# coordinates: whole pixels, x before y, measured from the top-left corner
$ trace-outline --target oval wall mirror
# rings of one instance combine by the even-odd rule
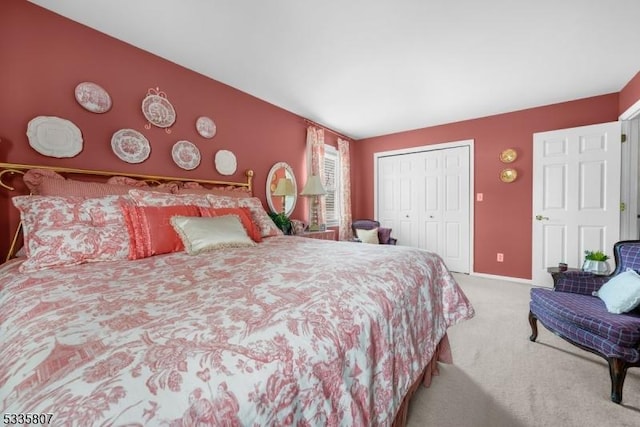
[[[295,207],[298,193],[296,180],[291,166],[284,162],[278,162],[272,166],[267,177],[266,184],[266,198],[271,211],[279,213],[283,212],[287,217],[292,213]]]

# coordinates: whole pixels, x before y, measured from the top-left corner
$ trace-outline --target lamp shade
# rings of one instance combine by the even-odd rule
[[[295,191],[293,183],[291,179],[287,178],[280,178],[278,181],[277,186],[275,190],[272,194],[275,196],[291,196],[295,195]]]
[[[305,185],[300,195],[305,196],[314,196],[325,195],[326,191],[323,186],[319,175],[310,175],[307,180]]]

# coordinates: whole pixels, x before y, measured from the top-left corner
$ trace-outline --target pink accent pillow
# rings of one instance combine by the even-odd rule
[[[201,208],[199,208],[201,217],[213,217],[227,215],[237,215],[240,219],[242,224],[248,235],[253,241],[258,242],[262,241],[261,231],[259,227],[252,219],[250,210],[247,208],[242,208],[238,207],[234,208]]]
[[[57,173],[49,170],[39,169],[32,169],[25,173],[23,180],[33,195],[55,196],[103,197],[109,195],[126,195],[133,186],[129,185],[111,184],[107,183],[66,179]],[[146,187],[150,190],[167,193],[170,193],[172,187],[165,187],[161,188],[153,187]]]
[[[123,176],[113,176],[108,179],[105,183],[112,185],[125,185],[131,187],[149,187],[149,184],[145,181]]]
[[[193,187],[185,185],[185,187],[177,189],[176,194],[199,194],[206,195],[206,194],[236,198],[252,197],[252,195],[248,188],[241,187],[227,186],[223,186],[208,188],[202,186],[198,187]]]
[[[146,191],[138,189],[131,189],[128,194],[133,200],[136,205],[141,206],[170,206],[189,205],[203,207],[211,207],[211,204],[205,195],[185,194],[165,194],[152,191]]]
[[[106,183],[87,182],[72,180],[45,179],[41,183],[38,190],[38,194],[45,196],[69,196],[92,197],[100,197],[110,195],[127,195],[130,187],[126,186],[105,184]]]
[[[199,207],[193,206],[149,206],[145,207],[124,204],[122,207],[129,235],[129,259],[139,259],[162,254],[185,250],[183,243],[171,224],[171,216],[200,217]]]
[[[148,190],[166,193],[172,193],[177,191],[180,185],[176,182],[170,182],[158,184],[159,185],[150,186],[149,183],[143,180],[138,180],[133,178],[122,176],[113,176],[106,181],[107,184],[114,185],[119,185]]]
[[[120,205],[130,203],[128,196],[108,196],[100,198],[41,196],[17,196],[12,199],[15,206],[19,209],[23,226],[24,244],[27,258],[19,267],[20,271],[26,272],[61,266],[75,265],[88,262],[123,260],[128,259],[129,247],[129,238]]]
[[[33,195],[41,195],[40,187],[44,179],[55,180],[64,180],[65,178],[53,171],[45,169],[31,169],[26,172],[23,176],[23,181]]]
[[[266,212],[260,200],[256,197],[249,198],[242,198],[238,199],[238,206],[249,208],[253,220],[259,227],[261,231],[261,236],[264,237],[283,235],[282,231],[274,223]]]

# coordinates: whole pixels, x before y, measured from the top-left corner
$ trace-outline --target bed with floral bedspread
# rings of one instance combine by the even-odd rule
[[[408,247],[325,241],[291,236],[275,236],[251,247],[221,249],[193,256],[180,252],[128,261],[91,263],[26,273],[17,272],[21,259],[13,260],[0,267],[0,406],[3,413],[51,414],[52,425],[270,426],[274,425],[391,426],[405,395],[434,355],[437,346],[450,326],[473,316],[473,309],[438,255]]]

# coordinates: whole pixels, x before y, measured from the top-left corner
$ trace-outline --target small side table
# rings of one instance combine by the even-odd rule
[[[306,231],[295,235],[297,236],[315,239],[324,240],[335,240],[335,230],[328,229],[330,230],[316,231]]]

